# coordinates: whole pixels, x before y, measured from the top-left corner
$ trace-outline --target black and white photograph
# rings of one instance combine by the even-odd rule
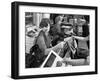
[[[47,13],[25,12],[25,67],[28,68],[39,68],[44,67],[42,68],[49,67],[60,67],[64,66],[65,67],[82,66],[89,65],[90,61],[90,55],[89,51],[90,47],[89,43],[90,41],[89,36],[90,32],[89,34],[90,21],[89,23],[90,18],[89,15],[71,14],[61,14]],[[59,57],[58,59],[57,56],[49,55],[51,51],[54,51]],[[46,65],[41,65],[45,62]],[[49,60],[46,60],[47,56]],[[55,62],[56,60],[56,64]],[[61,59],[63,60],[60,60]]]
[[[93,74],[97,74],[97,7],[92,6],[70,5],[53,4],[43,3],[37,3],[17,2],[13,2],[12,5],[12,58],[12,78],[16,79],[25,78],[37,78],[46,77],[65,76],[78,75]]]

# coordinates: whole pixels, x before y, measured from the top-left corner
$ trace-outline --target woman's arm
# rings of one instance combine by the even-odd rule
[[[62,42],[60,43],[55,46],[50,48],[46,48],[45,51],[45,55],[48,55],[51,50],[55,51],[57,54],[59,52],[62,47],[63,49],[64,42]]]
[[[80,40],[84,41],[88,41],[89,40],[89,36],[85,37],[73,36],[74,38]]]
[[[85,65],[89,65],[90,61],[88,60],[90,60],[88,55],[87,59],[71,59],[67,58],[65,59],[64,57],[64,61],[62,61],[73,66]]]
[[[75,66],[84,65],[85,63],[85,59],[70,59],[72,60],[68,60],[67,63],[73,66]]]
[[[49,48],[48,49],[45,43],[45,41],[43,37],[44,36],[40,36],[37,41],[37,45],[38,44],[40,49],[46,54],[44,55],[48,55],[51,50],[55,51],[56,52],[62,48],[63,48],[64,42],[62,42],[53,47]]]

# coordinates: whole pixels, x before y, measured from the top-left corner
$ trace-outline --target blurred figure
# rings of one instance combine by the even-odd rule
[[[55,27],[57,32],[60,33],[61,33],[61,26],[60,26],[64,17],[64,15],[60,14],[62,15],[58,15],[55,19],[55,23],[54,27]]]
[[[61,24],[63,20],[64,15],[61,14],[59,15],[55,18],[55,23],[52,27],[51,29],[50,27],[50,34],[51,34],[53,38],[52,41],[53,39],[52,44],[53,46],[57,45],[59,42],[57,41],[63,41],[62,37],[63,39],[63,37],[61,29]]]

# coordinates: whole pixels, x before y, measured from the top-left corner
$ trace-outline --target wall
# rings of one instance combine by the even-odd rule
[[[11,62],[10,64],[11,60],[11,2],[15,0],[1,0],[0,5],[0,56],[1,54],[0,59],[0,81],[12,81],[14,80],[10,78],[10,74]],[[55,80],[62,81],[76,81],[74,80],[79,81],[99,81],[100,79],[100,74],[96,75],[91,75],[75,76],[59,77],[47,78],[31,79],[28,80],[27,78],[26,81],[34,81],[32,80],[41,81],[57,81]],[[65,4],[80,5],[96,6],[98,6],[98,10],[100,10],[100,0],[20,0],[23,1],[37,2],[50,3]],[[99,24],[98,28],[98,32],[100,30],[99,26],[100,26],[100,24]],[[98,44],[98,48],[100,48],[99,43]],[[100,56],[98,52],[98,54],[98,59]],[[98,14],[100,14],[100,11],[98,11]],[[98,41],[100,41],[100,38],[98,38]],[[99,69],[100,65],[100,63],[98,66]],[[97,17],[100,18],[100,15]],[[99,18],[98,21],[100,21]],[[100,34],[100,32],[97,33]]]

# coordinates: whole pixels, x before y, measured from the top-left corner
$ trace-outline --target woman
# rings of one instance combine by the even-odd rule
[[[89,50],[89,27],[87,23],[86,22],[83,26],[82,24],[82,33],[81,31],[82,35],[80,36],[73,36],[74,38],[80,41],[85,41],[87,44]]]
[[[77,39],[77,40],[81,42],[79,43],[78,41],[78,54],[74,54],[77,56],[73,56],[76,58],[74,59],[68,58],[64,58],[64,62],[70,65],[74,66],[85,65],[89,65],[90,63],[89,49],[89,27],[86,23],[86,20],[85,22],[82,26],[81,24],[82,30],[79,34],[82,36],[73,36],[73,38]],[[83,54],[82,52],[83,49]],[[87,46],[88,46],[88,47],[87,48]],[[81,55],[78,55],[79,54]]]
[[[47,18],[43,18],[40,23],[40,28],[41,30],[36,40],[35,44],[37,44],[41,50],[44,55],[48,55],[51,50],[55,51],[56,53],[59,49],[63,48],[64,42],[62,42],[53,47],[52,48],[51,42],[51,38],[49,33],[50,27],[50,20]]]

